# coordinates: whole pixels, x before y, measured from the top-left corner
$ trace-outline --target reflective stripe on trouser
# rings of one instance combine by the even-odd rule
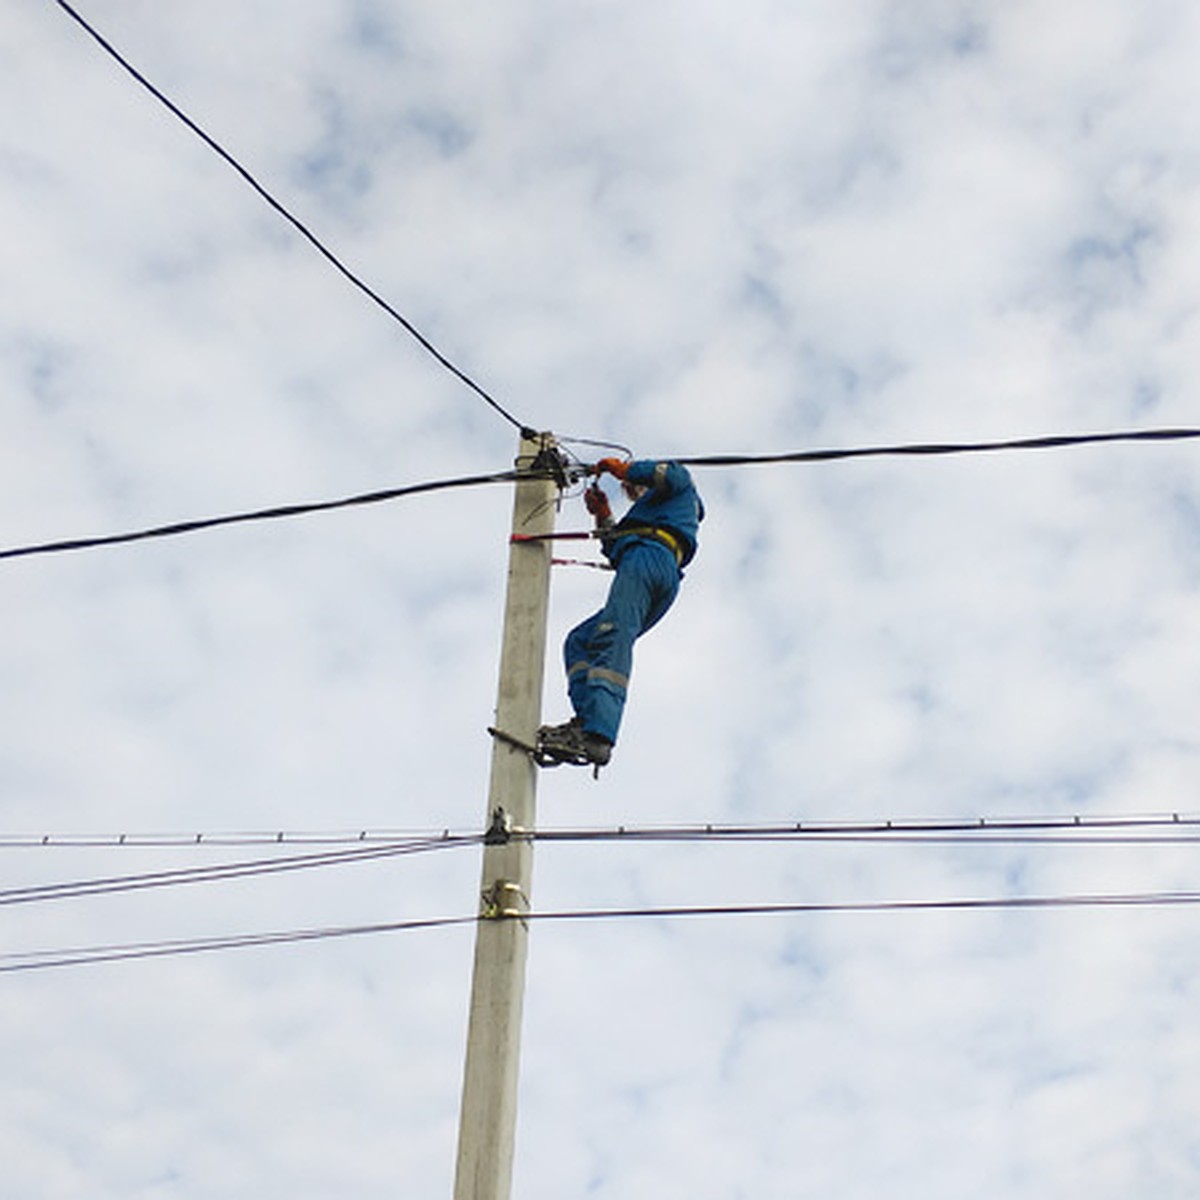
[[[595,733],[615,743],[626,699],[635,640],[657,623],[669,608],[678,591],[680,578],[674,555],[665,545],[655,542],[637,542],[623,552],[604,607],[570,632],[563,647],[570,701],[586,732]]]

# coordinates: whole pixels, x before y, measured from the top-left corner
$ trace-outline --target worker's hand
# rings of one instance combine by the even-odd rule
[[[592,483],[584,492],[583,497],[587,510],[594,518],[597,525],[603,525],[612,521],[611,507],[608,498],[596,483]]]
[[[620,480],[624,480],[627,474],[630,465],[627,461],[611,457],[601,458],[596,465],[596,474],[608,473]]]

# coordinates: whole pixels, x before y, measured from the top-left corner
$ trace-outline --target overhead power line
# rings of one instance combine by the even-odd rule
[[[478,845],[482,840],[481,834],[455,838],[442,837],[418,839],[305,854],[230,862],[133,874],[31,885],[0,890],[0,907],[196,884],[217,882],[335,866],[354,865],[369,861],[426,853],[436,850]]]
[[[519,477],[529,478],[537,472],[507,471],[489,474],[440,480],[374,491],[337,499],[288,504],[218,516],[192,519],[123,533],[80,537],[0,549],[0,560],[96,548],[176,536],[225,526],[303,516],[334,510],[366,506],[417,494],[514,481]],[[1200,429],[1159,429],[1032,438],[990,442],[913,444],[809,450],[766,455],[715,455],[678,458],[674,460],[689,466],[726,467],[778,464],[800,464],[868,457],[897,456],[928,456],[1035,449],[1050,449],[1118,442],[1158,442],[1200,438]]]
[[[1169,428],[1072,435],[1054,435],[1026,438],[969,442],[923,443],[811,450],[770,454],[722,454],[675,458],[679,462],[687,466],[722,467],[792,463],[809,463],[872,457],[905,456],[944,456],[1007,451],[1053,449],[1108,443],[1186,440],[1200,438],[1200,428]]]
[[[473,925],[477,917],[458,917],[407,920],[348,926],[240,934],[202,938],[182,939],[0,954],[0,974],[142,959],[181,956],[221,950],[249,948],[320,941],[371,934]]]
[[[105,53],[228,165],[346,279],[406,330],[437,362],[477,394],[502,417],[529,438],[536,434],[504,407],[493,396],[438,349],[411,321],[342,261],[306,224],[279,201],[241,162],[160,89],[66,0],[55,0],[61,9],[77,23]],[[880,456],[934,456],[1012,450],[1050,449],[1110,442],[1189,439],[1200,437],[1200,429],[1181,428],[1078,435],[1061,435],[964,443],[933,443],[817,450],[772,454],[692,456],[676,459],[688,466],[726,466],[797,462],[814,462]]]
[[[623,908],[525,911],[501,918],[550,923],[621,920],[855,914],[1107,908],[1162,908],[1200,904],[1200,892],[1135,892],[851,902],[794,902],[690,906],[644,906]],[[0,953],[0,974],[195,954],[214,951],[322,941],[375,934],[459,927],[494,918],[455,916],[220,936]]]
[[[975,820],[922,820],[906,819],[871,822],[799,822],[787,824],[733,825],[714,824],[653,827],[616,827],[589,829],[543,829],[532,831],[513,830],[513,836],[536,842],[575,843],[581,842],[628,843],[732,842],[753,843],[844,842],[990,844],[1090,844],[1115,845],[1172,844],[1200,840],[1200,818],[1173,814],[1169,816],[1093,816],[1014,818],[979,818]]]
[[[747,824],[698,823],[674,825],[518,828],[510,831],[512,837],[541,842],[665,842],[734,841],[759,842],[841,839],[903,842],[911,838],[945,837],[964,842],[990,842],[1044,835],[1065,841],[1105,838],[1117,842],[1140,839],[1143,833],[1187,841],[1200,835],[1200,814],[1169,813],[1165,814],[1094,814],[957,818],[903,818],[850,821],[806,821]],[[311,830],[180,832],[0,833],[0,850],[48,848],[93,849],[174,849],[248,846],[429,845],[477,844],[485,834],[473,831],[361,829],[357,830]]]
[[[439,480],[378,490],[335,499],[287,504],[223,515],[192,519],[122,533],[79,537],[4,549],[0,549],[0,560],[68,552],[178,536],[220,527],[289,518],[354,507],[364,507],[414,495],[512,481],[519,477],[515,470],[496,473]]]
[[[130,62],[127,58],[66,0],[56,0],[60,8],[70,17],[122,68],[229,166],[279,215],[286,221],[342,276],[397,323],[433,358],[525,436],[535,436],[529,428],[502,405],[490,393],[435,346],[419,329],[376,290],[368,284],[339,257],[303,222],[271,193],[249,170]]]
[[[523,919],[550,922],[572,921],[787,915],[949,911],[984,911],[988,910],[1186,906],[1200,903],[1200,892],[1147,892],[1078,894],[852,902],[793,902],[685,906],[652,906],[585,910],[537,911],[521,914]]]
[[[200,849],[264,846],[319,846],[371,845],[409,841],[454,843],[470,839],[478,840],[482,835],[468,832],[457,833],[450,830],[321,830],[150,832],[86,832],[0,833],[0,850],[59,849]]]

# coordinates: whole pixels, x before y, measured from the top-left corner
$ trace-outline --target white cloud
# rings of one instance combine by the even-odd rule
[[[1195,16],[1184,4],[782,3],[535,6],[219,3],[169,6],[125,0],[85,13],[364,277],[521,420],[659,455],[970,439],[1194,423]],[[599,781],[567,769],[540,775],[540,818],[547,826],[1188,812],[1197,759],[1195,451],[1187,444],[695,472],[711,513],[674,612],[640,647],[620,750]],[[532,938],[516,1192],[523,1195],[829,1196],[1192,1198],[1198,1175],[1190,908],[859,914],[535,925]],[[0,364],[5,546],[509,467],[515,433],[324,262],[226,166],[106,59],[53,4],[0,16]],[[0,644],[0,833],[477,828],[483,817],[511,496],[500,486],[142,545],[3,563],[6,625]],[[438,1195],[451,1189],[471,932],[461,928],[4,977],[3,1150],[22,1196]],[[539,845],[535,907],[887,900],[1193,889],[1188,846],[806,844]],[[479,868],[474,849],[318,872],[8,908],[4,951],[473,913]],[[7,887],[180,866],[266,851],[3,848]],[[561,570],[554,579],[545,713],[563,713],[557,642],[603,595],[600,573]],[[559,525],[583,527],[573,499]]]

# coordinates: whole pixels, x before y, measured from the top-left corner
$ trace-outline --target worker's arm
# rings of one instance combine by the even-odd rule
[[[636,460],[627,464],[624,479],[629,483],[650,488],[661,498],[683,491],[692,486],[691,476],[686,468],[673,461]]]
[[[612,526],[613,520],[610,504],[607,497],[597,483],[592,482],[584,492],[585,505],[588,511],[593,517],[596,530],[603,531],[608,529]]]

